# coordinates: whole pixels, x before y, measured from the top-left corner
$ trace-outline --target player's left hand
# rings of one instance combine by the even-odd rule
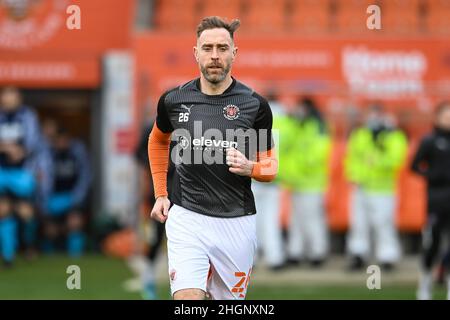
[[[241,152],[236,149],[232,148],[228,148],[227,151],[226,161],[228,166],[230,166],[229,171],[238,175],[245,176],[251,176],[251,175],[253,168],[254,163],[246,158]]]

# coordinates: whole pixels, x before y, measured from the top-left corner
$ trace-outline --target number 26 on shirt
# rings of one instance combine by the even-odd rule
[[[184,112],[186,113],[179,113],[179,117],[178,122],[188,122],[189,118],[189,112]]]

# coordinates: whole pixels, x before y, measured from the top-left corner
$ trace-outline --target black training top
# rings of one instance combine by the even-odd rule
[[[416,172],[425,176],[427,180],[429,187],[450,187],[450,130],[449,132],[436,128],[433,133],[423,138],[412,163],[412,169]]]
[[[171,182],[171,202],[190,210],[206,215],[220,217],[237,217],[256,213],[254,199],[251,189],[251,178],[242,176],[229,172],[229,167],[226,163],[225,157],[227,148],[233,147],[245,154],[248,159],[255,160],[256,152],[269,150],[273,147],[272,132],[272,115],[268,102],[251,89],[233,78],[233,82],[225,92],[219,95],[206,95],[200,91],[200,79],[198,78],[181,86],[168,91],[162,95],[159,101],[156,122],[159,129],[166,133],[172,132],[172,139],[178,142],[176,147],[172,150],[170,156],[176,167],[174,178]]]

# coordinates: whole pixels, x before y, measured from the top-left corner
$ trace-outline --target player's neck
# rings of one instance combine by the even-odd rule
[[[228,87],[232,84],[233,80],[231,76],[232,75],[228,75],[223,81],[217,84],[214,84],[208,81],[202,76],[200,78],[200,89],[202,93],[209,95],[219,95],[226,91]]]

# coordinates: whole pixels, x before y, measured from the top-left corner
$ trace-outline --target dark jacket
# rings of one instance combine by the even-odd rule
[[[420,144],[412,163],[412,170],[426,178],[428,189],[428,210],[435,211],[446,210],[450,213],[450,132],[437,128],[433,132],[423,138]]]

